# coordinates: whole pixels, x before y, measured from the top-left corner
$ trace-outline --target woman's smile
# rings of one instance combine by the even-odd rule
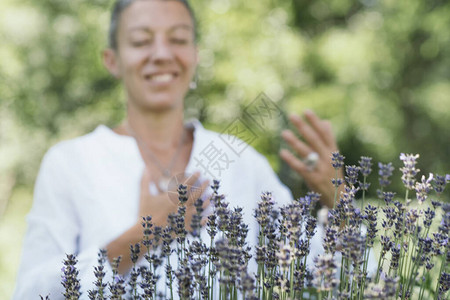
[[[162,71],[158,72],[146,74],[143,76],[147,83],[153,87],[169,87],[175,83],[178,77],[178,72]]]

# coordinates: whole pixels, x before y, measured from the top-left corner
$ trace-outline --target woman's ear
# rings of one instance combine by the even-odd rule
[[[119,65],[116,51],[112,49],[108,48],[102,52],[104,66],[106,67],[106,68],[115,78],[120,79],[120,69]]]

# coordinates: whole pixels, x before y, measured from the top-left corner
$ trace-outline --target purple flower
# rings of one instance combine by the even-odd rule
[[[443,271],[439,279],[439,291],[438,289],[439,295],[438,299],[443,299],[444,295],[450,288],[450,273]]]
[[[400,168],[400,170],[402,173],[402,179],[403,183],[407,189],[411,190],[414,189],[415,184],[416,180],[415,177],[420,170],[415,168],[417,162],[416,161],[418,157],[419,159],[419,154],[414,155],[401,153],[400,158],[403,161],[404,167]]]
[[[382,219],[382,225],[383,229],[387,230],[391,228],[392,228],[393,225],[395,221],[396,215],[394,209],[395,208],[389,207],[384,207],[386,208],[382,208],[384,215],[385,213],[386,218]]]
[[[364,294],[364,299],[390,299],[395,296],[396,290],[397,290],[397,286],[398,278],[396,278],[388,277],[383,271],[381,274],[381,282],[378,284],[371,283],[365,291]],[[385,284],[381,284],[382,281]]]
[[[343,184],[344,180],[343,182],[343,179],[339,178],[332,178],[331,181],[334,187],[338,187]]]
[[[307,239],[311,239],[314,235],[315,234],[315,230],[317,222],[317,219],[314,217],[310,216],[307,220],[306,229],[306,233]]]
[[[104,296],[104,292],[107,286],[107,285],[104,281],[105,274],[104,267],[107,257],[107,253],[105,249],[101,249],[98,254],[98,266],[94,267],[94,274],[97,280],[93,283],[97,289],[88,291],[89,297],[92,299],[101,300],[105,299]]]
[[[372,168],[372,159],[371,157],[361,156],[361,158],[359,162],[360,170],[361,174],[365,177],[369,176],[372,171],[371,166]]]
[[[392,247],[391,248],[392,257],[391,260],[390,268],[395,269],[397,269],[399,265],[399,261],[400,255],[401,246],[402,245],[398,244]]]
[[[332,161],[332,165],[336,170],[341,168],[344,164],[344,161],[345,157],[338,152],[340,151],[335,151],[334,153],[333,151],[331,157]]]
[[[435,216],[435,212],[428,207],[424,212],[424,215],[425,217],[423,221],[424,227],[427,228],[431,226],[432,220],[433,220]]]
[[[246,272],[241,272],[241,274],[239,280],[239,286],[241,290],[243,293],[244,299],[246,295],[251,297],[251,293],[252,295],[254,288],[255,290],[255,281],[253,277],[251,276]]]
[[[382,247],[382,256],[383,256],[389,251],[390,251],[394,244],[390,239],[388,236],[381,235],[380,240]]]
[[[212,214],[208,216],[207,225],[207,231],[212,240],[213,240],[217,233],[216,215],[214,214]]]
[[[168,226],[163,229],[162,236],[163,245],[162,248],[162,253],[164,257],[169,257],[172,252],[172,250],[170,244],[171,244],[173,240],[172,235],[173,230],[172,229],[170,226]]]
[[[136,263],[139,257],[140,251],[140,245],[141,244],[137,243],[134,245],[130,244],[130,257],[133,264],[137,264]]]
[[[335,262],[332,254],[323,254],[325,255],[320,255],[314,259],[315,267],[313,278],[313,285],[320,291],[332,291],[338,285],[339,281],[336,276],[337,270],[337,266]]]
[[[383,198],[387,206],[388,205],[391,203],[392,203],[394,197],[396,193],[394,192],[383,192]]]
[[[450,182],[450,174],[446,174],[445,176],[441,176],[437,174],[436,175],[434,179],[435,184],[434,188],[436,192],[436,193],[441,194],[444,190],[447,183]]]
[[[337,239],[337,235],[339,227],[337,226],[327,226],[325,229],[325,235],[323,244],[325,252],[328,253],[332,254],[336,251]]]
[[[301,206],[299,202],[292,202],[292,203],[281,208],[282,221],[281,224],[284,228],[282,229],[285,231],[288,238],[295,243],[298,242],[302,232],[303,213],[302,212]]]
[[[374,240],[376,236],[377,231],[377,208],[369,204],[365,209],[365,218],[368,222],[367,237],[367,245],[370,247],[374,246],[373,245]]]
[[[125,279],[120,275],[116,274],[113,279],[113,283],[109,283],[109,288],[112,295],[111,299],[122,299],[122,296],[126,293],[125,284]]]
[[[218,192],[218,190],[220,186],[220,181],[215,179],[213,181],[213,185],[210,187],[212,188],[214,193],[217,194]]]
[[[179,201],[181,204],[185,204],[188,200],[187,187],[186,185],[180,184],[178,188],[178,195]]]
[[[442,248],[445,247],[448,241],[448,237],[447,239],[440,233],[433,233],[433,245],[432,250],[434,255],[437,256],[442,254],[443,253]]]
[[[196,209],[196,213],[192,216],[191,225],[191,232],[192,236],[196,237],[200,237],[200,232],[202,225],[201,223],[203,210],[203,205],[204,201],[200,198],[199,198],[195,201],[194,205]]]
[[[380,176],[379,179],[379,183],[381,187],[386,187],[392,182],[388,179],[391,177],[394,170],[394,166],[393,168],[391,161],[387,164],[383,164],[379,162],[378,165],[379,169],[378,174]]]
[[[440,233],[448,235],[449,234],[450,224],[450,212],[447,212],[444,214],[439,227],[438,230],[439,228]]]
[[[355,226],[345,226],[340,237],[341,241],[342,249],[342,256],[352,262],[356,266],[362,265],[363,259],[363,255],[366,241],[365,237],[360,235],[359,226],[355,224]]]
[[[391,182],[389,178],[392,176],[392,171],[393,173],[394,168],[391,163],[385,164],[383,164],[379,162],[378,164],[379,172],[378,170],[379,180],[379,184],[381,188],[382,189],[377,189],[377,194],[379,198],[383,198],[383,189],[388,186]]]
[[[426,180],[424,174],[421,179],[421,182],[416,182],[415,186],[416,196],[419,203],[420,204],[421,204],[427,199],[428,195],[431,190],[432,187],[430,182],[433,180],[433,175],[431,172]]]
[[[410,210],[406,212],[405,221],[405,225],[404,223],[405,228],[410,234],[414,234],[416,230],[416,221],[418,220],[419,216],[419,214],[417,210],[415,209],[410,209]]]
[[[404,230],[403,226],[403,222],[405,217],[405,209],[404,205],[397,201],[395,203],[396,207],[395,216],[395,226],[394,237],[396,238],[400,238],[402,235]]]
[[[289,268],[293,259],[293,252],[290,247],[289,245],[280,245],[279,251],[275,254],[278,260],[278,264],[280,267],[282,272],[286,272]]]
[[[143,295],[142,295],[144,299],[152,299],[155,291],[155,287],[157,280],[157,279],[152,272],[147,269],[148,268],[142,267],[144,268],[140,268],[140,273],[142,280],[139,284],[139,285],[143,291]]]
[[[152,229],[153,226],[152,221],[152,217],[150,216],[145,216],[147,217],[142,217],[142,221],[143,220],[141,223],[143,228],[143,233],[144,237],[142,243],[145,247],[150,248],[153,242],[154,241],[150,238],[153,232]]]
[[[256,220],[262,229],[269,225],[270,222],[272,222],[272,213],[274,210],[275,201],[272,198],[272,194],[269,192],[265,192],[261,194],[261,199],[262,200],[257,203],[257,207],[254,212],[254,216]]]
[[[63,262],[64,266],[61,270],[62,271],[61,282],[65,290],[63,294],[66,299],[79,299],[80,295],[81,295],[80,290],[80,282],[78,278],[79,271],[77,270],[75,266],[77,262],[76,256],[71,254],[66,254],[66,258]]]
[[[360,169],[360,167],[353,165],[347,165],[346,167],[345,165],[346,174],[345,179],[347,182],[349,184],[353,186],[358,182],[358,173]]]
[[[181,300],[182,299],[192,299],[194,294],[194,281],[193,274],[192,270],[187,263],[188,262],[182,262],[178,269],[175,271],[175,275],[178,281],[178,294]]]

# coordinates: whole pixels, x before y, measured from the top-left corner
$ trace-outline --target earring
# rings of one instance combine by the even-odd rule
[[[192,90],[194,90],[198,87],[197,86],[198,77],[196,72],[193,79],[189,84],[189,88]]]

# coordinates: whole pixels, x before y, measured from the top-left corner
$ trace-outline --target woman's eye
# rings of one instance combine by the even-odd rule
[[[189,41],[187,39],[183,38],[173,38],[172,37],[171,42],[175,44],[182,45],[187,44]]]
[[[136,47],[139,47],[147,45],[149,42],[149,40],[135,40],[137,41],[132,41],[132,45]]]

